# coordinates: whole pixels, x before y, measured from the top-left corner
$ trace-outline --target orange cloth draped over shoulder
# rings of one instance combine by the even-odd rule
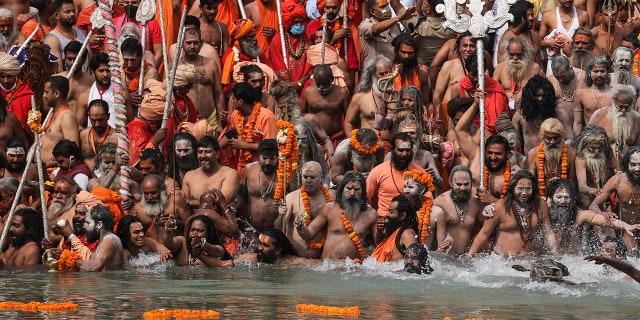
[[[124,210],[122,206],[122,197],[116,192],[106,188],[102,186],[97,186],[90,192],[94,195],[106,206],[108,207],[114,219],[114,228],[113,232],[116,232],[116,230],[118,223],[124,214]]]
[[[240,45],[238,40],[248,35],[256,30],[255,26],[252,20],[248,19],[238,19],[229,24],[229,36],[231,48],[230,48],[221,61],[222,65],[221,84],[226,85],[232,81],[232,77],[235,55],[232,48],[234,47],[240,51]]]
[[[415,70],[412,77],[402,79],[402,76],[399,76],[394,79],[394,85],[395,89],[399,91],[401,89],[404,87],[409,86],[414,86],[418,88],[419,90],[421,87],[421,83],[420,83],[417,70]]]
[[[274,28],[277,33],[279,31],[278,20],[278,14],[275,2],[272,3],[271,8],[267,9],[264,6],[261,0],[256,1],[260,12],[261,22],[256,27],[256,35],[258,42],[258,44],[264,54],[269,58],[269,52],[270,44],[273,38],[268,38],[262,35],[262,30],[264,26]]]
[[[230,29],[231,24],[236,20],[240,18],[236,1],[232,0],[222,0],[218,8],[218,11],[215,19],[227,25]]]
[[[186,5],[189,11],[189,5],[188,0],[181,0],[179,9],[174,11],[172,0],[158,0],[162,2],[162,10],[164,21],[164,25],[160,26],[165,30],[166,49],[168,53],[170,47],[176,42],[179,31],[179,27],[183,8]],[[155,20],[159,23],[161,22],[159,6],[156,0],[156,11]],[[164,64],[162,61],[158,68],[159,76],[164,77]],[[146,50],[152,49],[150,48]]]
[[[387,262],[392,260],[392,256],[395,246],[396,239],[399,234],[400,228],[398,228],[395,232],[377,246],[371,256],[376,258],[377,262]]]

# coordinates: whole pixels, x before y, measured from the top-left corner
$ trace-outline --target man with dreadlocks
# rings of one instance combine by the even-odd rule
[[[556,238],[554,233],[552,232],[548,205],[541,199],[536,177],[531,173],[525,170],[518,170],[510,179],[505,197],[497,202],[495,206],[495,215],[485,220],[481,230],[473,241],[467,255],[472,256],[483,248],[490,235],[497,227],[498,231],[493,252],[506,257],[513,256],[518,256],[532,252],[544,253],[548,247],[553,254],[557,253]]]
[[[385,151],[383,143],[372,129],[363,128],[358,130],[354,130],[351,134],[351,138],[346,139],[341,142],[336,149],[336,152],[332,160],[331,177],[332,183],[337,184],[343,179],[343,175],[348,171],[353,170],[362,174],[366,178],[371,169],[384,161]]]
[[[394,197],[389,205],[388,213],[384,220],[384,228],[376,231],[381,234],[379,237],[381,241],[378,244],[372,255],[379,262],[396,261],[403,258],[406,250],[411,244],[418,243],[417,236],[417,232],[418,224],[416,212],[413,208],[409,200],[406,196],[402,194]]]
[[[594,125],[587,125],[573,142],[573,146],[576,151],[576,158],[575,162],[577,185],[579,192],[578,198],[581,208],[587,208],[596,196],[602,193],[602,189],[604,185],[614,173],[613,168],[613,151],[609,145],[606,131],[602,128]]]
[[[521,144],[525,150],[530,150],[540,143],[539,133],[542,122],[549,118],[557,118],[556,94],[551,82],[542,76],[535,75],[528,81],[523,90],[520,109],[515,112],[512,121]]]
[[[406,33],[402,33],[393,39],[392,44],[394,48],[393,63],[398,70],[398,75],[394,80],[394,88],[399,91],[403,87],[411,85],[420,89],[424,98],[428,100],[429,94],[429,84],[428,73],[420,68],[418,61],[418,45],[412,34]],[[424,108],[421,104],[419,108]]]

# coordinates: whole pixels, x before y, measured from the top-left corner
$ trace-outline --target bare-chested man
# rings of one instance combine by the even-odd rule
[[[208,43],[203,41],[202,46],[199,53],[202,57],[213,59],[220,69],[220,52],[214,47]],[[189,15],[185,17],[184,29],[192,29],[201,30],[201,24],[200,20],[196,16]],[[173,61],[177,47],[176,42],[170,46],[168,53],[169,61]],[[181,56],[184,55],[184,51],[181,51]]]
[[[7,267],[28,267],[42,263],[41,254],[41,246],[40,241],[44,238],[43,225],[43,220],[35,209],[31,208],[23,208],[16,211],[12,219],[8,234],[10,241],[8,248],[0,254],[0,266]]]
[[[525,170],[518,170],[512,177],[509,183],[505,197],[495,204],[495,214],[490,218],[486,218],[481,230],[471,244],[468,254],[472,256],[482,248],[493,231],[498,228],[496,242],[493,248],[493,252],[506,257],[526,254],[531,252],[544,253],[547,246],[552,253],[557,253],[556,238],[551,228],[549,209],[545,201],[541,200],[537,184],[536,177],[531,173]]]
[[[335,151],[335,154],[332,160],[331,177],[332,184],[337,184],[343,179],[343,175],[348,171],[353,170],[362,174],[366,177],[371,169],[384,161],[385,153],[385,149],[382,142],[376,134],[374,130],[370,129],[359,129],[355,134],[339,143]]]
[[[629,224],[635,224],[640,223],[640,202],[637,195],[640,194],[640,147],[634,146],[629,149],[625,154],[621,162],[621,171],[608,180],[604,186],[601,193],[597,196],[591,204],[589,209],[595,212],[603,214],[608,219],[617,218]],[[601,209],[604,203],[610,200],[610,195],[615,191],[618,199],[618,214]],[[638,232],[635,232],[635,237],[625,236],[625,244],[637,254],[639,245],[638,241],[640,237]]]
[[[69,70],[72,66],[77,57],[82,45],[83,44],[75,40],[70,42],[65,46],[63,51],[64,55],[64,63],[66,67],[66,71],[61,72],[55,75],[67,77],[69,80],[69,93],[67,97],[67,100],[72,110],[76,110],[77,106],[85,108],[88,98],[89,90],[95,80],[92,76],[83,71],[82,67],[85,63],[87,55],[86,53],[81,57],[79,59],[78,66],[75,70],[73,75],[69,77],[68,74]]]
[[[199,30],[193,29],[188,29],[185,31],[183,44],[184,54],[181,58],[179,64],[192,64],[199,73],[198,80],[194,84],[188,95],[192,100],[198,113],[198,118],[208,119],[208,121],[216,131],[219,118],[225,109],[224,98],[221,84],[220,83],[220,69],[213,59],[205,57],[199,54],[200,50],[202,46],[202,42]]]
[[[438,246],[436,251],[443,252],[452,252],[458,255],[467,252],[472,240],[472,233],[475,226],[480,224],[483,218],[480,214],[485,205],[478,199],[471,195],[472,185],[472,174],[468,167],[464,166],[456,166],[451,170],[450,177],[450,183],[452,189],[438,196],[435,200],[432,209],[430,219],[434,230],[429,233],[435,233]]]
[[[611,82],[612,85],[620,84],[631,85],[636,89],[636,92],[640,91],[640,78],[634,74],[632,68],[633,68],[634,54],[632,50],[625,47],[619,47],[613,51],[611,58],[613,65],[613,71],[611,74],[612,81]]]
[[[574,0],[558,0],[559,6],[552,10],[544,11],[540,25],[539,34],[542,39],[541,46],[553,50],[563,50],[565,54],[570,54],[571,50],[571,44],[566,42],[560,37],[552,37],[549,39],[543,39],[555,29],[572,39],[575,30],[579,27],[585,27],[589,26],[589,17],[586,11],[573,7]]]
[[[609,142],[614,152],[614,157],[619,160],[621,155],[625,154],[626,150],[632,146],[636,146],[640,144],[640,114],[634,108],[637,99],[635,88],[629,85],[615,85],[611,91],[612,105],[594,112],[589,123],[604,128],[608,134]]]
[[[512,121],[521,144],[526,151],[540,144],[539,132],[541,123],[549,118],[557,118],[556,94],[554,89],[549,80],[539,75],[536,75],[528,81],[523,90],[520,106],[520,109],[515,112]]]
[[[213,46],[219,54],[226,52],[228,45],[228,26],[220,21],[216,20],[216,16],[218,12],[218,8],[222,1],[220,0],[200,0],[200,7],[202,14],[199,20],[201,23],[200,28],[202,35],[202,40],[207,43]]]
[[[595,40],[595,45],[593,49],[594,55],[611,55],[614,49],[620,46],[622,40],[629,32],[616,24],[618,13],[617,11],[612,14],[602,14],[600,24],[591,29],[592,34]]]
[[[205,136],[198,141],[197,148],[197,153],[199,168],[186,172],[182,181],[182,189],[188,204],[193,208],[198,208],[200,196],[207,190],[215,189],[221,191],[228,203],[233,202],[239,189],[239,178],[237,172],[229,167],[223,166],[217,161],[219,155],[220,149],[217,139],[210,136]]]
[[[375,129],[373,122],[377,113],[384,114],[386,110],[386,106],[381,96],[383,94],[378,86],[378,80],[383,77],[387,76],[391,69],[391,61],[386,57],[379,55],[365,63],[363,73],[360,82],[356,88],[352,99],[349,105],[345,119],[345,127],[358,128],[368,128]],[[391,137],[388,132],[381,132],[381,136],[383,140],[387,140]],[[349,137],[352,132],[344,132]]]
[[[613,169],[615,161],[607,133],[603,128],[593,125],[587,125],[574,141],[573,145],[576,151],[576,158],[575,163],[579,205],[582,208],[588,208],[595,197],[601,193],[604,185],[614,173]]]
[[[416,121],[412,119],[406,119],[399,123],[398,128],[398,132],[406,133],[411,139],[413,144],[413,162],[430,173],[434,179],[434,183],[438,190],[442,185],[442,179],[438,171],[433,154],[426,150],[420,148],[420,143],[417,138],[421,136],[421,133],[418,129]],[[390,160],[392,156],[391,152],[386,154],[385,161]]]
[[[53,156],[52,151],[57,142],[64,139],[70,140],[79,145],[79,136],[78,123],[73,112],[67,104],[66,98],[69,90],[69,81],[65,77],[59,76],[53,76],[46,80],[44,87],[44,91],[42,100],[43,104],[42,110],[43,114],[42,118],[44,119],[47,113],[52,109],[53,115],[47,125],[43,127],[44,133],[40,140],[42,144],[42,160],[46,165],[46,167],[57,167],[58,165]]]
[[[511,36],[504,41],[500,48],[500,53],[503,57],[503,62],[499,64],[494,71],[493,78],[501,84],[505,91],[509,100],[509,107],[513,110],[519,110],[519,104],[523,88],[533,76],[541,74],[541,70],[539,65],[533,61],[534,50],[531,44],[518,36]]]
[[[344,87],[338,86],[333,84],[333,73],[330,67],[326,65],[317,65],[314,70],[313,84],[302,91],[302,98],[301,112],[313,114],[318,117],[321,126],[334,143],[336,147],[346,133],[350,133],[353,128],[352,124],[345,121],[344,127],[335,119],[340,119],[346,115],[349,105],[350,96],[348,90]]]
[[[14,13],[4,7],[0,7],[0,33],[3,37],[4,43],[0,44],[0,50],[6,52],[12,47],[16,45],[21,45],[26,39],[24,35],[14,26],[15,17]]]
[[[579,69],[585,70],[587,65],[588,61],[592,59],[593,55],[593,49],[595,45],[595,41],[593,36],[590,30],[586,28],[580,27],[575,32],[573,37],[572,50],[571,55],[568,55],[572,66]]]
[[[88,116],[91,127],[82,129],[79,134],[81,150],[85,162],[90,168],[94,168],[94,162],[97,152],[104,143],[112,143],[117,144],[117,136],[115,130],[108,125],[109,113],[109,105],[103,100],[97,99],[89,102]]]
[[[541,39],[540,35],[531,28],[535,23],[534,10],[534,4],[525,0],[518,0],[515,4],[511,5],[508,12],[514,15],[513,21],[508,21],[508,28],[502,35],[498,44],[498,48],[501,48],[503,42],[513,36],[521,37],[532,45],[533,49],[533,53],[532,58],[534,62],[539,63],[540,59],[540,45]],[[504,55],[498,54],[497,59],[499,63],[505,61]]]
[[[76,261],[76,267],[83,271],[93,271],[114,270],[121,269],[124,264],[123,248],[120,239],[112,231],[114,227],[114,220],[109,208],[103,205],[95,205],[86,216],[84,226],[86,233],[88,243],[92,243],[99,240],[98,245],[89,260],[80,259]]]
[[[276,222],[276,228],[280,229],[284,227],[286,234],[301,257],[313,258],[315,259],[320,258],[324,244],[322,240],[327,238],[327,232],[325,229],[310,240],[303,240],[295,230],[294,225],[295,219],[299,216],[303,216],[303,221],[307,224],[313,221],[325,204],[332,201],[332,199],[327,190],[322,184],[323,178],[321,165],[315,161],[307,161],[302,168],[302,184],[301,188],[290,193],[286,197],[285,203],[281,205],[279,218]],[[279,223],[283,216],[285,222]]]
[[[27,153],[26,145],[23,140],[15,136],[10,138],[5,149],[5,155],[6,159],[5,168],[2,178],[14,178],[21,182],[23,173],[27,165],[26,161]],[[40,205],[40,196],[37,184],[31,183],[25,183],[23,187],[23,192],[21,202],[26,205],[29,205],[29,198],[32,198],[33,201],[30,206],[37,209]],[[26,181],[31,182],[38,181],[38,174],[36,164],[30,162],[26,178]]]
[[[122,70],[121,79],[129,94],[131,106],[137,111],[142,100],[142,96],[139,92],[140,74],[140,68],[143,68],[144,72],[143,77],[143,83],[148,79],[160,80],[156,68],[151,64],[145,61],[143,63],[143,49],[140,41],[134,38],[127,38],[120,44],[120,48],[122,64]]]
[[[564,124],[564,136],[565,140],[572,140],[575,136],[573,129],[574,117],[574,103],[576,90],[584,87],[584,80],[585,74],[583,70],[577,68],[573,68],[567,58],[563,56],[557,56],[552,59],[551,66],[552,74],[547,78],[553,86],[556,96],[557,110],[557,118]]]
[[[361,262],[367,256],[364,250],[365,240],[370,234],[376,235],[378,215],[374,209],[367,205],[367,195],[364,177],[357,172],[349,171],[344,175],[344,179],[337,185],[335,201],[327,204],[320,210],[316,218],[307,227],[301,215],[296,218],[296,230],[302,239],[308,240],[326,228],[327,235],[324,248],[321,257],[336,260],[352,259],[357,262]],[[357,234],[353,237],[349,237],[352,232]]]
[[[508,154],[508,160],[510,164],[511,168],[527,168],[526,164],[527,160],[526,156],[522,152],[522,147],[519,140],[514,126],[511,120],[506,113],[502,113],[496,122],[496,128],[498,135],[502,136],[507,139],[510,147],[510,151]]]
[[[611,63],[605,56],[599,56],[594,59],[589,61],[585,70],[585,88],[579,89],[575,92],[574,107],[574,120],[573,127],[574,135],[578,135],[584,126],[588,124],[594,112],[604,107],[612,105],[611,91],[612,87],[610,86],[611,78]]]

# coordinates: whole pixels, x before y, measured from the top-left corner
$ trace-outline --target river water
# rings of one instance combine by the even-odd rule
[[[602,267],[585,261],[580,257],[563,257],[560,261],[567,265],[572,275],[566,278],[579,284],[571,285],[547,282],[543,283],[530,281],[527,274],[510,268],[512,264],[531,265],[529,260],[509,260],[494,256],[462,260],[448,256],[432,254],[432,267],[436,270],[430,275],[412,275],[396,271],[402,269],[402,262],[382,264],[367,260],[357,268],[350,262],[341,263],[327,262],[311,269],[297,267],[281,268],[252,264],[240,265],[233,269],[218,270],[201,267],[174,267],[154,262],[157,257],[144,257],[135,262],[139,267],[121,271],[96,273],[25,272],[0,272],[0,301],[76,302],[79,306],[79,311],[62,313],[38,313],[11,311],[0,311],[0,319],[137,319],[142,318],[143,312],[155,309],[208,309],[218,311],[223,319],[335,319],[340,317],[330,316],[318,316],[296,313],[295,304],[303,303],[336,306],[360,306],[362,319],[441,319],[449,317],[455,320],[468,318],[515,319],[640,319],[640,306],[638,299],[640,284],[624,279],[624,275],[614,270],[607,274]],[[631,264],[640,267],[640,259],[630,259]]]

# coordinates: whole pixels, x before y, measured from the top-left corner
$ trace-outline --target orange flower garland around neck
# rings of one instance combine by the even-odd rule
[[[298,169],[298,157],[299,153],[298,146],[298,141],[295,132],[295,128],[292,123],[282,120],[277,120],[278,132],[276,139],[278,143],[278,159],[277,182],[275,189],[274,198],[276,200],[280,200],[284,199],[285,193],[284,195],[285,184],[290,181],[291,175],[289,175],[285,180],[285,172],[292,172]]]
[[[219,312],[211,310],[188,310],[182,309],[172,310],[158,309],[160,310],[155,310],[144,312],[143,317],[145,320],[160,319],[169,319],[173,317],[176,319],[218,319],[220,316]]]
[[[545,166],[544,168],[545,161],[544,146],[544,142],[541,142],[539,146],[538,157],[538,181],[539,187],[540,197],[546,197],[545,191],[546,187],[545,182]],[[561,170],[561,179],[567,179],[568,165],[568,158],[567,153],[568,153],[566,144],[562,142]]]
[[[428,231],[430,224],[430,216],[433,203],[433,199],[430,197],[425,198],[418,214],[418,238],[420,243],[425,243]],[[403,172],[403,178],[411,177],[415,181],[419,183],[425,187],[427,191],[433,192],[435,189],[432,176],[428,173],[424,171],[414,170]]]
[[[65,249],[61,254],[59,259],[58,262],[58,270],[61,271],[67,271],[65,270],[73,271],[77,271],[78,269],[76,266],[76,261],[82,258],[81,257],[78,253],[77,253],[73,251]]]
[[[334,307],[322,305],[304,304],[297,304],[296,307],[296,311],[300,313],[309,313],[323,315],[349,316],[358,317],[360,314],[360,310],[358,306],[348,307]]]
[[[311,222],[311,218],[310,199],[304,187],[305,186],[301,186],[300,190],[304,208],[305,225],[308,226]],[[320,249],[323,247],[326,240],[327,232],[322,232],[321,240],[318,242],[312,239],[308,240],[309,247],[313,249]],[[332,199],[327,190],[322,184],[320,188],[325,198],[325,203],[328,203],[332,201]]]
[[[4,301],[0,303],[0,310],[13,310],[35,312],[53,312],[78,311],[78,305],[72,302],[60,302],[62,303],[51,302],[45,303],[32,301],[27,303],[10,301]]]
[[[503,177],[504,181],[503,187],[500,195],[500,199],[502,199],[506,193],[508,184],[511,174],[510,163],[507,161],[504,167]],[[484,183],[483,185],[484,189],[490,192],[488,185],[489,176],[490,174],[487,166],[485,164],[484,171]]]
[[[635,52],[633,63],[633,71],[634,75],[639,76],[640,76],[640,49]]]
[[[5,94],[6,93],[3,93],[3,97],[4,97],[6,102],[10,102],[12,99],[15,93],[23,86],[24,82],[20,79],[18,78],[14,87]]]
[[[374,153],[378,151],[382,144],[382,142],[380,138],[378,138],[376,143],[375,145],[366,147],[361,145],[359,141],[357,140],[356,135],[358,131],[358,129],[353,129],[351,133],[350,144],[354,149],[360,153],[365,155],[369,155]]]
[[[245,132],[244,127],[244,116],[240,111],[237,120],[236,129],[237,131],[240,138],[241,136],[242,141],[249,143],[253,143],[253,133],[255,125],[257,121],[257,117],[259,116],[261,108],[261,102],[256,102],[253,109],[248,122],[249,126]],[[252,157],[251,151],[247,150],[243,150],[241,154],[242,159],[246,161],[251,161]]]
[[[350,238],[356,247],[358,251],[360,258],[356,258],[352,260],[356,263],[361,263],[363,259],[367,257],[367,255],[364,249],[357,233],[353,230],[352,226],[347,217],[345,213],[344,212],[341,214],[341,218],[343,221],[344,226],[349,235]]]

